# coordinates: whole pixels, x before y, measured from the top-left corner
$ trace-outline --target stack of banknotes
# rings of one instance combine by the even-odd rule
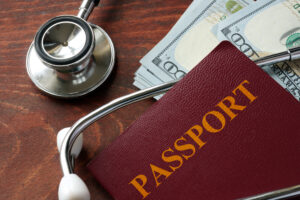
[[[176,79],[180,79],[202,60],[207,55],[223,40],[228,40],[233,44],[252,60],[272,54],[284,51],[293,47],[300,46],[300,0],[194,0],[165,37],[146,55],[140,60],[141,66],[136,72],[133,84],[140,89],[143,89]],[[262,67],[264,71],[268,74],[284,88],[300,101],[300,61],[284,62]],[[155,98],[159,99],[161,95]]]

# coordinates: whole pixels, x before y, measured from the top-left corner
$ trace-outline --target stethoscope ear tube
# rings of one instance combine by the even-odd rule
[[[81,133],[85,129],[94,122],[104,116],[120,108],[133,103],[161,94],[166,92],[174,86],[180,79],[165,83],[132,93],[116,99],[107,104],[100,107],[77,121],[69,130],[63,142],[61,152],[61,162],[62,170],[64,174],[72,173],[73,170],[69,162],[69,154],[76,139]],[[263,57],[254,61],[258,66],[262,67],[276,63],[284,61],[290,61],[300,59],[300,47],[295,47],[283,52],[278,53]]]
[[[166,92],[170,90],[179,80],[174,80],[174,81],[166,83],[135,92],[125,96],[116,99],[102,106],[85,116],[78,120],[68,131],[62,143],[60,151],[60,162],[62,170],[64,176],[68,176],[73,173],[72,160],[71,151],[74,144],[77,138],[81,135],[83,130],[84,130],[93,123],[103,117],[118,109],[133,103],[155,96]],[[259,59],[254,62],[261,67],[279,62],[284,61],[290,61],[300,58],[300,47],[296,47],[287,51],[275,54],[265,57]],[[270,199],[270,197],[291,197],[300,194],[300,185],[293,187],[258,195],[251,197],[243,199],[246,200],[263,200]]]
[[[93,10],[93,8],[99,4],[100,0],[83,0],[83,1],[80,7],[79,8],[79,14],[78,12],[77,16],[85,20],[87,20],[90,14]]]
[[[286,51],[275,54],[274,54],[260,58],[256,60],[255,61],[256,64],[260,66],[263,66],[272,64],[285,61],[290,61],[300,59],[300,47],[296,47],[289,49]]]

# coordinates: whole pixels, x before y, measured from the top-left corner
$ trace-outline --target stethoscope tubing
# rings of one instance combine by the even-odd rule
[[[77,17],[81,18],[85,20],[87,20],[89,16],[92,12],[95,6],[97,6],[99,4],[100,0],[83,0],[83,1],[80,7],[79,8],[79,13],[78,11]]]
[[[74,123],[67,133],[62,143],[60,151],[60,163],[64,177],[73,173],[74,158],[70,156],[71,150],[78,136],[88,127],[93,123],[98,120],[116,110],[128,105],[142,100],[162,94],[170,90],[179,80],[174,80],[174,81],[166,83],[135,92],[118,98],[106,104],[91,112]],[[284,52],[279,53],[264,57],[254,61],[258,66],[262,67],[279,62],[286,61],[290,61],[300,59],[300,47],[297,47]],[[281,189],[265,193],[256,195],[249,197],[243,198],[240,200],[256,200],[279,199],[291,197],[294,197],[300,194],[300,185],[296,185],[291,187]]]
[[[62,143],[61,151],[60,156],[60,162],[63,174],[66,175],[73,173],[72,163],[72,159],[70,155],[71,150],[74,143],[77,137],[89,126],[96,121],[112,112],[130,104],[152,97],[162,94],[170,90],[179,80],[174,80],[174,81],[166,83],[135,92],[118,98],[102,106],[83,117],[76,122],[72,126],[67,133]],[[264,57],[254,61],[257,65],[261,67],[272,64],[284,61],[290,61],[300,59],[300,47],[296,47],[284,52],[279,53]]]
[[[84,130],[93,123],[103,117],[123,107],[136,102],[165,93],[173,87],[179,80],[174,80],[174,81],[166,83],[146,89],[135,92],[118,98],[102,106],[83,117],[76,122],[70,129],[67,133],[61,147],[60,160],[62,171],[64,176],[73,173],[72,164],[72,159],[70,156],[70,150],[77,138],[82,132]]]

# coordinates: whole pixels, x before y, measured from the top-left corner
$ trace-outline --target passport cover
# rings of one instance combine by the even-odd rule
[[[202,61],[165,95],[137,120],[106,149],[101,152],[88,166],[90,170],[105,189],[117,200],[138,200],[142,199],[165,200],[232,199],[241,198],[300,184],[300,111],[299,102],[290,95],[242,53],[228,42],[222,42]]]

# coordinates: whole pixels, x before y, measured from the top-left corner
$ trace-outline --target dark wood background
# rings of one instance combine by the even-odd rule
[[[139,67],[139,61],[169,30],[188,6],[192,0],[105,0],[101,1],[101,6],[95,9],[89,20],[105,29],[110,35],[115,45],[117,56],[117,62],[113,74],[106,83],[90,95],[79,99],[71,100],[62,100],[49,97],[41,93],[31,82],[26,72],[25,61],[27,50],[39,26],[47,20],[58,15],[69,14],[76,15],[81,1],[69,0],[14,0],[10,1],[0,0],[0,200],[32,200],[57,199],[57,193],[58,185],[62,175],[59,163],[59,156],[56,146],[56,134],[61,128],[70,126],[78,119],[98,107],[118,97],[138,90],[132,85],[134,73]],[[153,104],[154,100],[146,100],[142,102],[131,105],[116,112],[99,121],[85,131],[84,142],[84,149],[78,159],[75,171],[80,175],[87,184],[91,192],[92,198],[106,200],[112,199],[102,188],[85,168],[86,164],[99,152],[106,147],[149,107]]]

